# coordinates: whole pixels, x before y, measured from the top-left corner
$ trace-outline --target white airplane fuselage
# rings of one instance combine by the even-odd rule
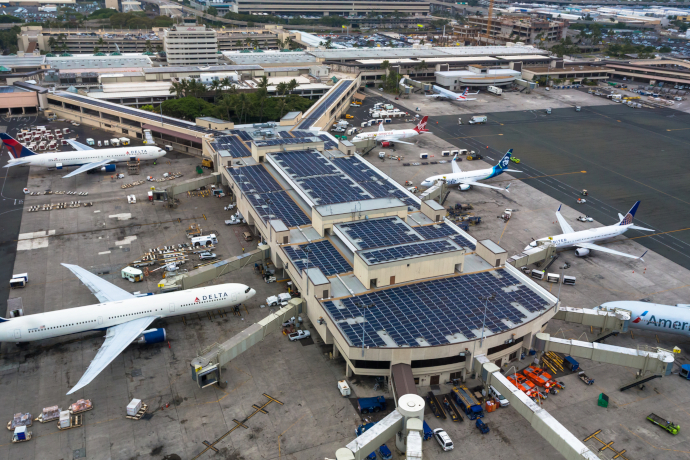
[[[414,137],[419,135],[420,133],[413,129],[405,129],[401,130],[381,131],[376,131],[357,134],[351,141],[360,141],[368,139],[375,139],[383,141],[393,141],[393,142],[397,139],[406,139]]]
[[[677,334],[690,336],[690,305],[684,304],[680,304],[676,306],[637,301],[615,301],[603,303],[599,308],[611,310],[615,308],[619,308],[631,311],[631,319],[628,327],[658,332]]]
[[[124,162],[129,161],[130,157],[135,157],[141,160],[153,160],[161,157],[165,155],[167,151],[155,146],[145,146],[141,147],[124,147],[105,149],[79,150],[64,152],[54,152],[42,153],[16,159],[10,159],[7,164],[11,165],[16,162],[22,163],[22,165],[31,166],[54,167],[59,163],[63,166],[72,166],[88,164],[110,159],[114,162]]]
[[[531,243],[524,250],[539,246],[544,243],[551,242],[555,245],[557,249],[563,249],[570,248],[579,243],[594,243],[600,241],[607,240],[621,235],[625,233],[631,225],[616,225],[608,226],[584,230],[571,233],[556,235],[550,238],[541,238]]]
[[[458,173],[441,174],[430,177],[421,182],[422,186],[427,187],[431,186],[438,181],[444,179],[447,185],[452,185],[459,184],[462,180],[475,182],[477,181],[489,179],[496,176],[494,167],[490,168]]]
[[[13,318],[0,323],[0,342],[27,342],[48,339],[66,335],[97,330],[103,330],[142,317],[156,316],[162,318],[233,306],[245,301],[255,295],[255,290],[241,284],[230,283],[208,287],[192,289],[183,291],[102,303]]]

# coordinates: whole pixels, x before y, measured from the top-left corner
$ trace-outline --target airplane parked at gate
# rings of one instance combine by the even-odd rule
[[[352,140],[352,142],[363,141],[369,139],[374,139],[378,142],[382,142],[387,141],[408,144],[412,145],[412,143],[403,141],[401,139],[411,138],[426,132],[430,132],[426,128],[428,116],[424,116],[417,126],[413,129],[393,130],[386,131],[383,123],[380,124],[378,132],[368,132],[357,134]]]
[[[523,172],[518,170],[507,169],[514,149],[510,149],[497,164],[497,165],[491,168],[472,171],[463,172],[456,161],[457,155],[451,160],[453,173],[449,174],[443,174],[432,176],[421,182],[421,186],[426,187],[430,187],[440,180],[445,180],[446,185],[454,185],[458,184],[458,188],[463,191],[469,190],[471,186],[476,186],[490,188],[502,191],[508,191],[508,187],[502,188],[481,183],[477,181],[493,178],[505,172]]]
[[[445,98],[450,100],[461,101],[466,101],[477,100],[474,98],[468,98],[467,95],[475,95],[480,92],[473,93],[469,93],[469,88],[466,88],[462,94],[459,94],[441,87],[433,85],[431,90],[436,94],[426,95],[426,97],[437,98]],[[406,78],[402,78],[399,84],[404,86]]]
[[[639,301],[613,301],[602,304],[594,309],[611,310],[618,308],[631,311],[631,320],[628,327],[646,330],[690,336],[690,304],[665,305]]]
[[[186,314],[230,307],[244,302],[255,295],[256,291],[246,285],[230,283],[151,296],[138,297],[106,281],[81,267],[62,263],[62,265],[72,271],[102,303],[6,319],[0,317],[0,342],[26,342],[53,338],[72,334],[99,330],[105,332],[105,341],[79,381],[67,394],[71,394],[87,385],[127,347],[136,340],[140,344],[166,341],[165,329],[145,329],[157,319]]]
[[[6,133],[0,133],[0,138],[7,148],[11,158],[4,167],[20,166],[24,165],[33,166],[40,166],[61,169],[65,166],[81,166],[62,178],[67,178],[96,168],[103,167],[111,163],[130,161],[131,156],[142,160],[154,160],[165,155],[166,151],[158,146],[127,147],[104,149],[97,150],[73,140],[66,140],[77,150],[64,152],[49,152],[42,154],[37,154],[26,147]]]
[[[564,234],[539,239],[532,242],[524,249],[526,250],[540,246],[547,242],[553,242],[557,249],[566,249],[576,247],[575,253],[577,257],[583,257],[589,255],[590,251],[594,250],[641,260],[647,251],[639,257],[594,244],[595,242],[610,239],[622,235],[629,229],[633,229],[643,231],[653,231],[655,230],[633,225],[633,219],[641,201],[637,201],[626,215],[618,214],[620,221],[618,224],[575,232],[560,213],[561,205],[556,212],[556,216]]]

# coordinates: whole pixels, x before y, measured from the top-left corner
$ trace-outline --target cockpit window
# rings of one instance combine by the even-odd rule
[[[251,289],[249,286],[245,291],[245,293],[249,293]]]

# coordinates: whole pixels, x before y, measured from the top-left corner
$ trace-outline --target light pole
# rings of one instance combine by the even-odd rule
[[[485,301],[485,307],[483,316],[482,331],[480,341],[480,347],[484,346],[483,345],[484,334],[485,326],[486,315],[486,311],[488,307],[488,302],[494,300],[496,295],[493,293],[487,296],[480,297],[480,299]]]
[[[364,357],[364,338],[365,334],[366,314],[366,309],[371,308],[375,306],[375,303],[372,302],[371,304],[367,305],[365,305],[360,302],[354,304],[359,308],[363,310],[362,334],[362,357]]]

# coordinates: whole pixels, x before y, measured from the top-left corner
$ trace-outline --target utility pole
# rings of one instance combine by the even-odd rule
[[[359,308],[363,310],[362,334],[362,357],[364,357],[364,344],[366,317],[366,310],[375,306],[375,303],[372,302],[371,304],[367,305],[365,305],[360,302],[356,303],[356,305]]]

